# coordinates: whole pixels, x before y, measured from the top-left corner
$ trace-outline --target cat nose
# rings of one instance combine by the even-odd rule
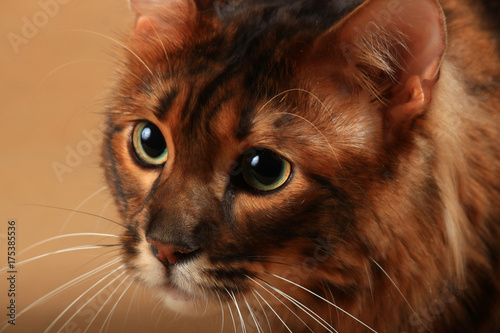
[[[163,243],[155,240],[148,239],[151,248],[154,255],[165,265],[173,265],[186,260],[193,258],[199,251],[198,249],[190,249],[186,248]]]

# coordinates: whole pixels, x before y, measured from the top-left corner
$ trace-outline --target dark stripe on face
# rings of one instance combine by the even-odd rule
[[[207,273],[216,278],[219,280],[226,281],[228,280],[234,283],[234,282],[241,279],[245,279],[245,275],[249,274],[248,270],[247,270],[243,268],[238,268],[236,269],[219,269],[207,270]]]
[[[249,135],[252,127],[254,110],[255,106],[252,104],[247,104],[242,110],[240,114],[240,117],[237,129],[235,135],[238,140],[242,140],[247,136]]]
[[[104,158],[105,161],[108,161],[107,170],[111,173],[111,177],[106,178],[112,182],[112,187],[115,191],[117,195],[123,206],[124,211],[128,209],[128,205],[127,198],[124,191],[120,180],[121,178],[118,171],[117,164],[121,162],[116,161],[115,156],[115,152],[113,146],[111,142],[114,134],[120,130],[119,128],[113,128],[107,136],[103,144],[104,144],[105,149],[104,151],[106,155]]]
[[[135,256],[138,251],[136,246],[140,243],[140,239],[139,235],[133,226],[129,225],[128,224],[127,229],[121,238],[122,239],[123,247],[125,254],[129,255],[130,256]]]
[[[203,114],[208,114],[214,112],[213,109],[207,112],[206,108],[209,104],[216,93],[218,89],[222,88],[226,81],[232,77],[235,67],[231,66],[227,67],[220,73],[213,78],[203,87],[197,95],[197,99],[195,103],[191,108],[184,110],[183,116],[187,119],[190,117],[190,121],[194,123],[198,123],[198,120],[203,118]]]
[[[159,119],[163,119],[170,109],[174,101],[178,94],[178,91],[175,89],[172,90],[167,92],[160,98],[159,103],[155,110],[155,116]]]
[[[342,231],[344,231],[355,222],[355,208],[353,203],[349,195],[343,189],[332,184],[328,180],[321,176],[316,174],[307,175],[320,185],[326,190],[330,193],[330,196],[333,200],[331,209],[332,213],[332,220],[334,221],[335,225],[341,227]]]

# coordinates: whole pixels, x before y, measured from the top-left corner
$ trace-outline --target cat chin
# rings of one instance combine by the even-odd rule
[[[175,287],[167,285],[161,287],[153,288],[153,292],[157,298],[161,299],[165,307],[174,311],[179,314],[197,317],[203,315],[217,312],[220,306],[217,306],[205,298],[191,295]]]

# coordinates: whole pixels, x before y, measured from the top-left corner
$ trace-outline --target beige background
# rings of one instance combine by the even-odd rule
[[[82,250],[55,254],[21,265],[21,261],[47,253],[77,246],[117,242],[115,238],[83,236],[52,240],[29,249],[34,244],[62,234],[89,232],[119,234],[120,227],[98,218],[57,208],[87,212],[113,219],[118,219],[99,166],[98,130],[106,94],[112,84],[116,45],[112,40],[132,28],[133,18],[124,0],[27,0],[2,0],[0,7],[0,110],[1,114],[0,129],[0,268],[7,265],[7,250],[6,237],[8,219],[15,219],[17,223],[17,251],[16,302],[18,315],[15,327],[8,327],[6,332],[43,332],[57,316],[81,294],[105,275],[103,274],[78,285],[21,314],[24,309],[41,297],[74,278],[110,261],[118,252],[112,249]],[[220,331],[220,317],[212,318],[203,326],[201,322],[176,315],[162,308],[149,292],[133,284],[121,300],[110,320],[109,332],[196,332],[209,331],[198,327],[213,327]],[[88,332],[98,332],[128,280],[118,288],[109,302],[105,304],[106,297],[94,298],[63,328],[61,332],[83,332],[89,321],[103,304],[103,309]],[[5,270],[0,273],[0,330],[5,325],[8,287]],[[51,331],[57,331],[86,300],[105,285],[101,284],[80,299],[54,327]],[[104,291],[108,296],[123,279],[119,279]],[[12,38],[25,38],[19,46],[12,42]],[[52,4],[44,10],[42,3]]]

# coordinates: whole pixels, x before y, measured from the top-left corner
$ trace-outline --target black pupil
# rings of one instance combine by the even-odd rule
[[[140,134],[141,138],[141,144],[144,151],[149,157],[155,158],[161,156],[164,152],[166,148],[166,143],[164,138],[160,130],[154,125],[148,122],[143,128]]]
[[[283,160],[276,155],[272,152],[268,150],[264,150],[264,151],[248,156],[247,162],[249,163],[250,169],[253,176],[262,184],[268,186],[274,184],[281,177],[283,170]]]

